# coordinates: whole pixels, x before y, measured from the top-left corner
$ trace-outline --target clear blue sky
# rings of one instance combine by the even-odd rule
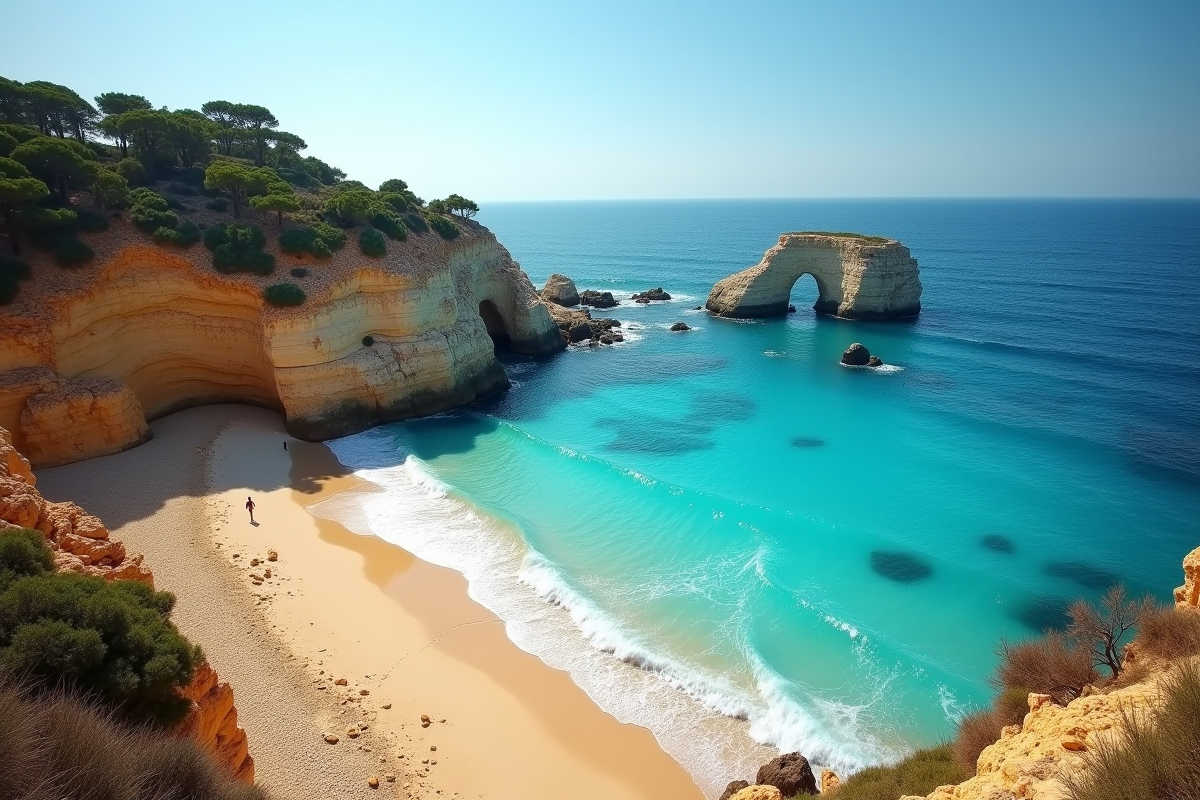
[[[472,2],[303,2],[39,2],[7,2],[0,48],[0,75],[22,81],[41,79],[69,85],[88,99],[103,91],[139,92],[158,105],[197,108],[211,98],[265,105],[318,156],[371,185],[396,175],[426,198],[457,192],[478,200],[622,198],[956,196],[1200,196],[1200,1],[876,2]]]

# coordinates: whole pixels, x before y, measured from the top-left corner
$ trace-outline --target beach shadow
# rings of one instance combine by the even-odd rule
[[[870,558],[871,568],[878,574],[891,580],[902,583],[911,583],[929,578],[932,573],[932,567],[912,554],[901,552],[872,551]]]

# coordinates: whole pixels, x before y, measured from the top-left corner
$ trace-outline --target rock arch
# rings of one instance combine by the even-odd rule
[[[804,274],[811,274],[817,283],[818,297],[814,307],[816,313],[850,319],[885,320],[910,318],[919,315],[921,288],[917,261],[911,257],[908,248],[894,240],[855,234],[789,233],[781,236],[777,245],[767,250],[759,264],[723,279],[714,286],[707,300],[707,309],[720,316],[742,318],[770,317],[786,314],[792,286]]]
[[[479,302],[478,308],[480,317],[483,321],[489,337],[491,338],[496,351],[510,350],[512,346],[512,337],[505,323],[503,316],[494,302],[489,299],[485,299]]]

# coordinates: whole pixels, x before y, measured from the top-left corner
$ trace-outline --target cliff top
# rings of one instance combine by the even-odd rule
[[[275,257],[275,268],[266,276],[250,272],[222,273],[214,268],[213,253],[199,241],[188,247],[159,244],[131,224],[128,211],[106,214],[107,230],[79,235],[95,252],[94,259],[74,269],[57,265],[53,251],[26,247],[21,257],[31,266],[31,278],[22,281],[16,298],[7,306],[0,306],[0,318],[50,319],[59,300],[89,290],[123,254],[167,264],[189,265],[200,275],[226,285],[253,287],[256,293],[275,283],[294,283],[302,288],[310,300],[321,297],[328,288],[360,269],[377,269],[396,275],[427,276],[451,257],[477,243],[496,241],[489,230],[473,220],[455,220],[461,234],[449,241],[432,231],[408,231],[406,241],[388,239],[382,257],[371,257],[361,253],[357,238],[364,226],[345,230],[346,244],[324,259],[306,253],[288,254],[279,247],[280,233],[306,227],[285,219],[281,227],[271,214],[243,208],[241,219],[235,220],[231,213],[206,208],[206,197],[174,194],[184,186],[171,184],[155,188],[180,206],[178,216],[204,230],[226,222],[259,226],[266,240],[263,250]],[[88,209],[90,197],[84,194],[75,198],[74,208]],[[306,273],[298,276],[291,273],[299,268]]]
[[[897,240],[884,237],[861,234],[852,232],[808,231],[787,232],[780,238],[789,237],[804,237],[849,239],[858,240],[865,244],[885,245],[890,244],[898,244]]]

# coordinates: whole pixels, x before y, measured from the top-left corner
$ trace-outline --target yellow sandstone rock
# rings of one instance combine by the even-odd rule
[[[751,785],[736,792],[729,800],[782,800],[782,795],[779,789],[773,786],[765,785]]]
[[[1200,547],[1197,547],[1186,556],[1183,563],[1185,578],[1184,584],[1174,590],[1174,596],[1177,607],[1185,607],[1200,610]]]

